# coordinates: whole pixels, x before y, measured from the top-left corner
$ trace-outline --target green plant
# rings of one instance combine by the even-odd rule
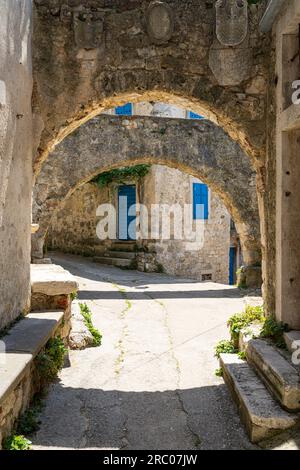
[[[238,353],[238,357],[243,360],[246,360],[246,353],[245,351],[241,351],[239,352]]]
[[[75,291],[70,294],[71,300],[72,301],[76,300],[78,298],[78,294],[77,291]]]
[[[62,340],[61,337],[50,338],[43,351],[37,356],[36,361],[37,370],[41,379],[41,381],[45,384],[51,383],[56,378],[58,373],[62,368],[63,366],[66,349]]]
[[[219,368],[215,370],[215,375],[218,377],[223,377],[223,369],[221,368]]]
[[[252,323],[257,321],[263,323],[265,319],[263,306],[258,306],[254,307],[249,305],[245,307],[244,311],[236,314],[229,318],[227,325],[230,331],[231,337],[235,342],[238,340],[240,331],[246,327],[247,327]]]
[[[237,350],[231,340],[222,340],[216,345],[215,350],[215,355],[218,359],[222,353],[226,353],[231,354],[237,353]]]
[[[17,423],[16,430],[17,435],[29,435],[34,433],[34,432],[38,431],[40,423],[38,420],[38,416],[42,409],[43,405],[41,399],[37,397],[35,397],[30,406],[19,418]]]
[[[262,330],[260,336],[260,337],[265,338],[270,338],[274,341],[277,346],[281,348],[285,348],[286,346],[283,336],[284,332],[289,331],[288,325],[282,322],[277,322],[273,317],[269,317],[265,319]]]
[[[3,440],[3,449],[6,450],[30,450],[31,448],[31,441],[26,438],[22,435],[16,435],[14,434]]]
[[[79,303],[81,315],[82,315],[84,319],[84,322],[86,326],[92,335],[94,340],[93,341],[93,346],[100,346],[102,341],[102,336],[100,332],[94,326],[92,322],[92,314],[87,304],[85,303]]]
[[[111,170],[103,173],[99,175],[91,181],[96,182],[100,188],[105,187],[114,182],[121,184],[125,182],[130,179],[138,180],[146,176],[150,169],[152,165],[144,164],[140,164],[142,165],[137,165],[129,167],[125,167]]]

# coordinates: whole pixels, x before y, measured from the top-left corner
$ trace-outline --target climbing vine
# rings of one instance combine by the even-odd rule
[[[111,170],[107,172],[102,173],[92,180],[92,181],[97,183],[100,188],[106,187],[113,182],[121,184],[126,182],[127,179],[139,180],[147,175],[152,165],[145,164],[141,164],[129,167],[125,167]]]

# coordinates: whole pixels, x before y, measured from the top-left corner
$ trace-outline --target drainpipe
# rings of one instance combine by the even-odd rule
[[[264,33],[266,33],[270,31],[271,30],[276,18],[280,11],[286,1],[287,0],[270,0],[260,23],[260,31]]]

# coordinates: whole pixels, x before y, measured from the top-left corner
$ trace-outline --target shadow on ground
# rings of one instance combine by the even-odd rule
[[[184,390],[171,390],[160,392],[133,392],[63,387],[58,382],[53,388],[41,417],[42,423],[41,430],[32,438],[34,446],[45,448],[49,447],[79,449],[89,448],[106,449],[141,449],[152,450],[205,449],[252,449],[256,448],[250,444],[242,428],[224,385],[211,386]]]

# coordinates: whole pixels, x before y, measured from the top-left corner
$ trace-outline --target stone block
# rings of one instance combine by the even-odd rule
[[[31,265],[31,287],[32,293],[39,293],[44,294],[50,296],[66,294],[70,294],[78,290],[78,284],[73,276],[67,271],[61,267],[53,264],[49,265],[43,265]]]
[[[279,352],[279,350],[265,340],[256,339],[249,341],[247,351],[246,353],[248,361],[254,366],[257,372],[276,399],[281,403],[283,407],[291,411],[300,410],[300,378],[298,370]]]
[[[239,359],[238,355],[232,354],[222,354],[220,358],[220,364],[223,370],[224,379],[231,392],[233,397],[237,404],[241,418],[245,425],[250,439],[254,444],[262,440],[275,435],[296,425],[299,421],[299,415],[289,413],[282,409],[276,401],[270,394],[262,382],[251,367],[246,362]]]

